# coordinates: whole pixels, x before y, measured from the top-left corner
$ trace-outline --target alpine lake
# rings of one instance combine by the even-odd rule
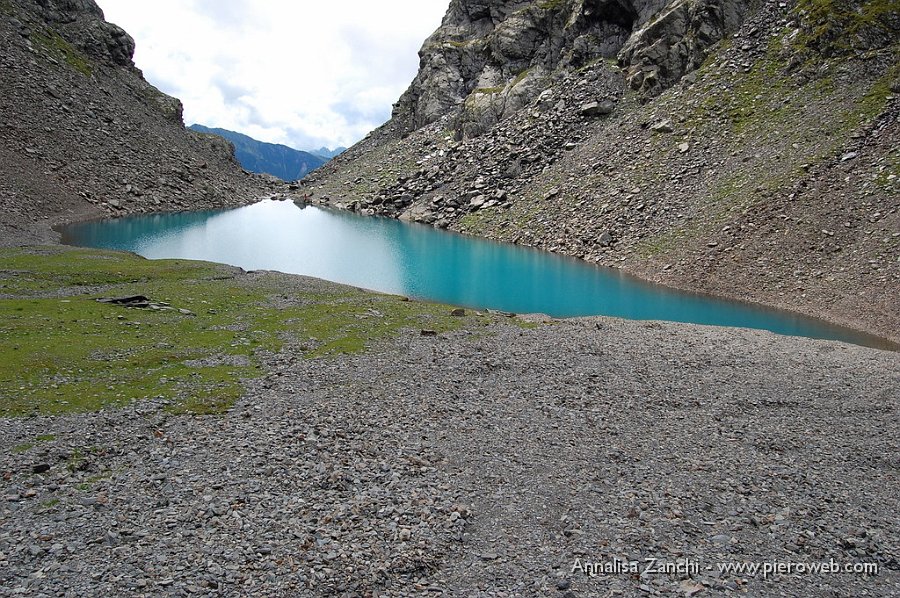
[[[76,223],[60,229],[63,243],[76,246],[130,251],[149,259],[172,258],[219,262],[251,270],[272,270],[314,277],[371,290],[476,309],[488,309],[517,313],[540,313],[559,318],[598,315],[640,320],[659,320],[768,330],[778,334],[835,340],[879,348],[893,348],[889,341],[797,314],[696,293],[683,292],[647,282],[613,269],[542,251],[439,230],[429,226],[300,205],[289,201],[268,200],[232,210],[156,214]]]

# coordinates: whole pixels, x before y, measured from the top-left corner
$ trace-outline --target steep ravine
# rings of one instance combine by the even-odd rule
[[[420,74],[395,107],[395,118],[307,180],[303,190],[314,201],[370,214],[393,216],[554,251],[619,268],[668,285],[769,304],[824,318],[899,340],[900,306],[895,298],[900,280],[900,217],[898,131],[898,16],[882,1],[858,1],[848,6],[814,0],[751,2],[709,0],[701,2],[453,2],[440,29],[422,46]]]

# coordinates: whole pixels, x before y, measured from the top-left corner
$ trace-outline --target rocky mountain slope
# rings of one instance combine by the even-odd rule
[[[311,153],[298,150],[284,145],[268,143],[257,140],[243,134],[219,128],[211,128],[197,124],[192,124],[189,129],[201,133],[216,135],[232,143],[235,149],[233,153],[244,169],[252,172],[269,174],[277,177],[285,181],[294,181],[303,177],[325,163],[327,159]]]
[[[384,126],[306,180],[304,189],[315,201],[364,213],[392,216],[558,252],[622,269],[669,285],[772,304],[898,338],[900,306],[896,296],[900,275],[900,226],[898,180],[900,174],[898,10],[895,0],[793,0],[543,0],[537,1],[453,0],[441,27],[423,44],[420,72]]]
[[[102,12],[92,0],[0,0],[0,147],[0,201],[4,213],[0,223],[0,243],[7,244],[45,240],[53,236],[50,225],[76,218],[161,210],[195,209],[245,203],[264,193],[265,181],[245,174],[234,159],[229,144],[189,132],[183,126],[180,101],[163,94],[146,82],[132,61],[135,41],[122,29],[104,21]]]

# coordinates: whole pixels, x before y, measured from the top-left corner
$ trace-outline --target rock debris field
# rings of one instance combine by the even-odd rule
[[[899,354],[837,343],[780,337],[764,332],[593,318],[567,321],[540,321],[534,329],[503,322],[476,333],[464,329],[427,337],[412,329],[361,354],[306,360],[286,349],[266,360],[264,374],[224,416],[172,415],[159,402],[147,401],[94,413],[1,420],[0,596],[376,596],[896,596],[900,581],[897,406],[900,388]],[[750,574],[718,571],[718,563],[875,563],[879,574],[833,573]],[[644,573],[648,560],[684,566],[679,573]],[[608,567],[618,559],[625,571],[578,570],[577,563]]]

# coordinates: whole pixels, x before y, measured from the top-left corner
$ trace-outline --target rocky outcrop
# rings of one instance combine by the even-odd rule
[[[134,68],[133,58],[135,43],[132,37],[120,27],[105,21],[102,10],[91,0],[46,0],[37,4],[36,12],[44,18],[48,25],[54,27],[78,49],[95,60],[101,60],[116,65]]]
[[[657,95],[675,83],[684,75],[698,68],[706,58],[709,48],[740,27],[746,16],[751,2],[728,0],[680,0],[668,4],[660,14],[634,32],[619,54],[619,61],[627,70],[627,79],[630,87],[646,94]]]
[[[181,101],[166,95],[145,81],[133,62],[134,40],[122,29],[105,21],[99,7],[91,0],[1,0],[0,5],[0,143],[0,198],[5,212],[0,227],[2,244],[53,239],[49,225],[75,218],[149,211],[207,208],[244,203],[266,193],[265,183],[244,173],[234,158],[229,144],[212,142],[184,129]]]
[[[453,0],[441,27],[426,41],[420,53],[421,62],[419,74],[395,107],[394,116],[404,135],[453,112],[453,128],[458,138],[474,137],[488,131],[494,124],[518,112],[563,75],[601,60],[617,60],[627,71],[631,86],[648,95],[656,95],[703,62],[708,48],[739,27],[752,2],[745,0],[547,0],[528,2],[508,2],[497,0]]]

